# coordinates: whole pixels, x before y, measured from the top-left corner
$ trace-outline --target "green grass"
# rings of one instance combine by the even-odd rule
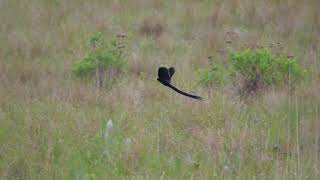
[[[311,0],[307,3],[296,0],[249,2],[241,0],[215,1],[201,0],[172,1],[148,0],[95,1],[71,0],[65,1],[33,0],[27,1],[5,0],[0,2],[0,155],[0,179],[316,179],[320,176],[319,149],[320,136],[319,51],[320,15],[317,9],[320,5],[317,0]],[[223,63],[229,58],[224,52],[256,45],[267,46],[275,52],[282,52],[295,56],[298,62],[306,67],[310,74],[307,80],[296,85],[295,90],[285,87],[270,90],[259,96],[243,100],[229,83],[219,87],[202,87],[197,85],[198,70],[216,62]],[[85,56],[88,34],[100,31],[106,39],[120,32],[127,33],[128,70],[112,86],[98,92],[93,79],[79,80],[72,75],[72,65]],[[160,65],[175,66],[177,71],[172,81],[180,88],[203,96],[204,100],[199,102],[185,98],[162,86],[156,81],[157,69]],[[114,124],[107,139],[103,137],[105,122],[111,118]],[[142,33],[158,23],[163,27],[158,33]],[[208,62],[207,56],[212,56],[212,62]],[[150,24],[144,25],[147,18]]]

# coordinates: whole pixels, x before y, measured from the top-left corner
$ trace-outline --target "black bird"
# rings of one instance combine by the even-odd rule
[[[171,79],[175,72],[175,68],[174,67],[170,67],[169,69],[165,67],[160,67],[158,70],[158,78],[157,80],[164,85],[168,87],[181,94],[198,100],[202,100],[202,97],[201,97],[194,95],[189,94],[178,89],[172,85],[171,84]]]

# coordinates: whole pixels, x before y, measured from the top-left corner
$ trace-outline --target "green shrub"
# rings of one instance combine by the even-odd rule
[[[272,85],[279,86],[287,84],[292,85],[296,82],[306,77],[306,70],[302,66],[297,63],[296,59],[286,56],[282,54],[273,54],[270,50],[263,48],[259,48],[255,49],[245,49],[238,51],[232,52],[229,57],[228,62],[226,66],[215,64],[211,65],[211,67],[201,72],[199,83],[205,85],[209,85],[214,84],[219,86],[225,84],[229,79],[235,81],[239,81],[240,78],[235,78],[235,73],[241,75],[243,81],[239,82],[235,82],[238,84],[243,82],[241,91],[247,93],[254,93],[258,90],[265,87]]]
[[[86,77],[90,77],[94,75],[98,66],[102,66],[104,70],[109,70],[111,69],[117,71],[122,71],[126,68],[127,60],[124,52],[123,51],[123,46],[121,43],[121,39],[117,38],[118,39],[113,39],[109,41],[105,40],[100,32],[96,33],[92,33],[89,38],[89,43],[91,47],[87,53],[84,58],[83,58],[78,62],[74,64],[72,70],[75,75],[82,78]]]
[[[272,53],[267,49],[261,48],[259,49],[246,49],[238,51],[232,53],[229,59],[231,64],[235,70],[239,73],[248,81],[259,81],[265,85],[281,85],[285,84],[289,82],[294,82],[301,79],[305,77],[307,71],[299,65],[295,59],[288,57],[284,55],[277,55]]]

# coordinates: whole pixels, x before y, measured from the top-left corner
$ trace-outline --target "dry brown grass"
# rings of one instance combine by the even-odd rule
[[[156,38],[159,38],[163,33],[165,28],[163,24],[163,23],[159,22],[161,21],[153,17],[146,17],[143,21],[141,26],[140,29],[140,33],[145,35],[152,36]]]
[[[320,13],[317,9],[320,5],[318,0],[298,1],[299,0],[269,1],[230,0],[224,1],[149,1],[145,0],[133,1],[41,1],[37,0],[27,1],[0,1],[0,4],[0,72],[0,178],[48,179],[52,178],[63,179],[86,178],[106,179],[110,178],[157,179],[161,176],[165,179],[225,179],[230,178],[250,179],[254,178],[273,179],[316,179],[320,176],[319,167],[319,132],[320,103],[319,84],[320,74],[319,57]],[[228,50],[257,45],[271,48],[276,51],[285,52],[295,57],[310,70],[310,80],[299,85],[295,91],[284,88],[273,90],[247,104],[242,102],[229,84],[222,88],[211,89],[195,85],[197,69],[208,66],[208,56],[213,56],[213,61],[226,61]],[[127,32],[128,73],[110,88],[98,93],[92,80],[82,81],[72,77],[70,66],[84,56],[88,32],[102,31],[105,36],[112,36],[119,32]],[[205,99],[201,102],[195,102],[178,95],[156,82],[157,68],[162,65],[176,66],[175,84],[182,89],[201,94]],[[105,126],[104,121],[109,118],[113,120],[114,127],[109,144],[101,139],[101,130]],[[132,146],[123,147],[125,138],[132,138]],[[104,154],[105,144],[111,152],[110,157]],[[279,150],[274,151],[274,146],[279,146]]]

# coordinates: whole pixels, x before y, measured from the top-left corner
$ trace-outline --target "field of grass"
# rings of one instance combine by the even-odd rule
[[[259,1],[239,0],[180,0],[174,1],[146,0],[0,0],[0,179],[319,179],[320,172],[320,0],[263,0]],[[197,84],[199,77],[198,71],[209,66],[208,56],[212,57],[212,62],[225,62],[229,56],[224,53],[244,47],[257,45],[271,48],[295,57],[309,72],[307,80],[296,84],[296,88],[275,88],[255,97],[245,100],[239,97],[234,87],[227,84],[222,87],[211,86],[207,87]],[[113,37],[119,33],[126,33],[126,48],[128,59],[128,69],[115,83],[98,92],[93,79],[85,81],[75,78],[71,71],[72,65],[86,54],[88,34],[101,31],[104,37]],[[176,72],[173,82],[178,87],[203,97],[202,101],[191,100],[168,89],[156,81],[158,66],[176,66]],[[110,119],[113,123],[106,136],[106,123]]]

